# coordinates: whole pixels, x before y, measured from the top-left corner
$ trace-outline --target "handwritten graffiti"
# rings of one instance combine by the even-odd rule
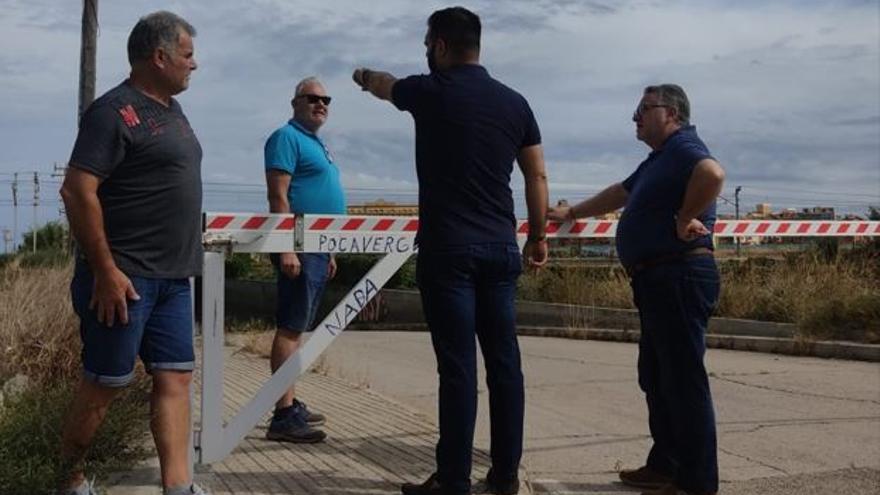
[[[379,288],[370,278],[364,278],[349,294],[346,298],[343,305],[337,309],[325,319],[323,326],[331,335],[335,336],[342,332],[355,318],[378,292]]]
[[[372,235],[354,236],[331,236],[323,234],[319,236],[319,252],[357,253],[403,253],[415,251],[414,239],[408,237]]]
[[[356,320],[359,322],[379,322],[386,316],[389,310],[386,302],[381,292],[371,299],[367,304],[363,310],[359,314]]]

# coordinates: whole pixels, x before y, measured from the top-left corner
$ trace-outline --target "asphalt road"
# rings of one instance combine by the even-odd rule
[[[710,350],[707,355],[718,425],[719,460],[723,494],[863,494],[880,495],[880,368],[878,364],[719,350]],[[646,408],[636,380],[637,348],[634,344],[527,337],[521,339],[527,398],[525,465],[538,494],[612,494],[633,492],[616,482],[618,469],[640,466],[650,445]],[[333,343],[320,364],[327,373],[367,387],[436,418],[436,364],[426,332],[345,332]],[[475,443],[478,448],[488,448],[488,409],[484,384],[480,389],[480,408]]]

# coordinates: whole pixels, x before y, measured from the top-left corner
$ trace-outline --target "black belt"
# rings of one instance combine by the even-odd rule
[[[680,253],[659,256],[654,258],[636,263],[630,267],[625,268],[627,274],[631,277],[644,270],[655,266],[677,262],[693,257],[706,256],[713,256],[713,250],[705,247],[699,247],[691,250]]]

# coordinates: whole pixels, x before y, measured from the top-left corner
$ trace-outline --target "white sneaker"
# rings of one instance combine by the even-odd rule
[[[72,488],[64,489],[56,492],[59,495],[98,495],[94,488],[94,479],[90,481],[85,479],[78,487]]]

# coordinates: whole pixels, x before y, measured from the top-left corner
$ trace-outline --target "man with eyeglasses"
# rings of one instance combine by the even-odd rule
[[[316,134],[327,120],[331,99],[318,79],[310,77],[297,83],[292,101],[293,118],[271,135],[265,145],[264,153],[269,205],[271,213],[320,214],[346,214],[346,202],[338,168],[325,144]],[[335,276],[336,262],[332,255],[325,253],[297,253],[290,252],[271,255],[277,274],[276,328],[269,363],[274,374],[301,345],[302,333],[311,330],[327,281]],[[325,423],[324,415],[309,410],[304,403],[295,397],[295,389],[291,386],[277,403],[266,435],[266,439],[299,443],[314,443],[323,441],[327,434],[315,428]]]
[[[435,11],[429,18],[425,43],[430,74],[412,76],[399,80],[387,73],[357,68],[352,77],[361,88],[411,114],[415,122],[416,164],[419,183],[419,214],[417,279],[437,361],[439,380],[439,439],[436,450],[437,471],[422,484],[403,484],[403,495],[469,494],[473,438],[477,406],[476,337],[484,357],[490,405],[492,465],[480,493],[515,495],[519,490],[518,469],[522,453],[524,405],[523,380],[515,324],[515,291],[523,262],[535,269],[546,263],[548,253],[544,229],[547,200],[546,176],[539,128],[526,99],[490,76],[479,62],[481,25],[479,17],[461,6]],[[516,243],[514,207],[510,184],[513,162],[517,161],[524,176],[529,220],[528,239],[521,254]]]
[[[650,154],[628,178],[573,206],[551,208],[547,217],[558,222],[599,215],[624,207],[616,233],[616,244],[621,262],[629,275],[641,321],[638,367],[639,384],[646,396],[653,444],[644,467],[622,471],[619,476],[623,484],[654,490],[643,493],[654,495],[712,495],[718,491],[717,449],[714,413],[707,373],[704,365],[705,343],[704,337],[710,315],[718,301],[720,281],[713,255],[712,231],[716,217],[716,199],[723,185],[724,172],[689,122],[690,106],[684,90],[673,83],[647,87],[632,119],[636,126],[636,137],[652,148]]]

